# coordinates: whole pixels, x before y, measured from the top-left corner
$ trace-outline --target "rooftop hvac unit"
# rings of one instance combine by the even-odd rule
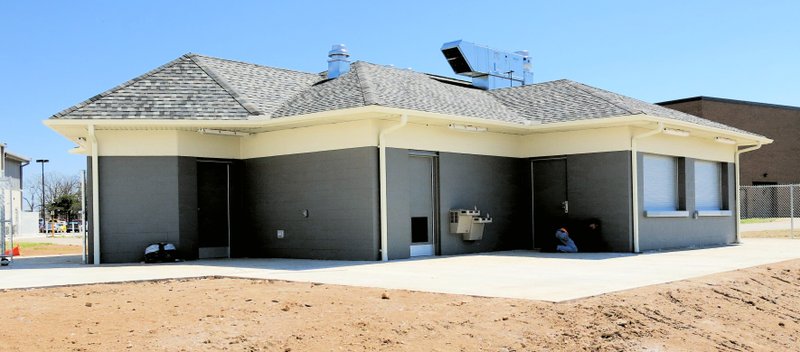
[[[505,52],[492,49],[488,47],[460,40],[443,44],[441,50],[453,70],[457,74],[471,77],[474,86],[485,89],[492,89],[533,84],[532,62],[527,51]]]

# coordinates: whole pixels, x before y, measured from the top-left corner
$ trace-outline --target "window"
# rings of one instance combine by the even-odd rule
[[[726,163],[696,160],[695,163],[695,204],[697,216],[733,216],[734,214],[731,209],[729,193],[731,189],[730,170],[730,165]]]
[[[716,162],[704,161],[695,161],[695,198],[697,210],[719,210],[723,209],[722,193],[722,179],[721,164]]]
[[[643,208],[645,217],[688,217],[689,213],[686,209],[686,182],[685,178],[686,162],[685,158],[647,154],[643,154],[642,158],[643,186]]]
[[[668,156],[652,155],[647,154],[643,156],[643,170],[644,178],[643,182],[644,204],[644,210],[649,211],[675,211],[679,209],[679,196],[678,189],[679,185],[678,172],[678,162],[676,158]]]

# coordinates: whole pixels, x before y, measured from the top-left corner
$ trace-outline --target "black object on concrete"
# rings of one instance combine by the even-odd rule
[[[165,242],[151,244],[146,247],[144,257],[144,261],[148,263],[171,262],[180,261],[179,256],[178,258],[177,250],[174,244]]]

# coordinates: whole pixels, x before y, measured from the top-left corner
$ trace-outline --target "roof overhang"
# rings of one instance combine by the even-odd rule
[[[672,119],[643,114],[637,114],[635,115],[630,115],[563,122],[530,126],[530,130],[534,133],[555,132],[575,130],[591,128],[602,128],[626,126],[648,128],[652,128],[652,125],[662,122],[666,128],[680,128],[691,132],[693,136],[707,138],[722,137],[733,139],[738,145],[765,144],[773,143],[773,140],[766,137],[753,134],[739,132],[722,128],[708,126]]]
[[[30,162],[30,158],[25,157],[20,155],[9,152],[6,149],[5,153],[5,157],[8,159],[24,163]]]
[[[95,119],[46,119],[43,124],[82,147],[72,152],[81,153],[88,149],[85,141],[88,137],[88,126],[93,124],[96,130],[172,130],[195,131],[202,129],[216,129],[253,134],[318,125],[332,124],[369,119],[393,120],[404,114],[408,115],[409,122],[434,126],[446,126],[453,123],[464,124],[485,128],[492,133],[500,133],[522,135],[617,127],[625,126],[630,127],[651,128],[654,123],[662,122],[667,127],[678,128],[690,131],[693,136],[712,139],[722,137],[733,140],[739,145],[770,144],[772,140],[762,136],[715,127],[696,124],[673,119],[641,114],[608,117],[542,124],[538,123],[500,121],[487,119],[378,106],[368,106],[287,117],[244,120],[189,120],[113,118]]]

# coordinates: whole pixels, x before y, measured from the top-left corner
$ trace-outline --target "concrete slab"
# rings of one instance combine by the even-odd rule
[[[800,240],[780,239],[745,239],[743,245],[682,251],[639,254],[593,253],[565,254],[516,251],[404,260],[388,262],[361,262],[282,259],[250,259],[210,260],[154,265],[112,265],[90,266],[56,263],[51,259],[26,260],[20,257],[9,267],[0,270],[0,289],[49,286],[210,276],[214,275],[247,278],[271,279],[459,294],[541,300],[556,302],[577,299],[612,292],[696,277],[743,268],[800,258]]]

